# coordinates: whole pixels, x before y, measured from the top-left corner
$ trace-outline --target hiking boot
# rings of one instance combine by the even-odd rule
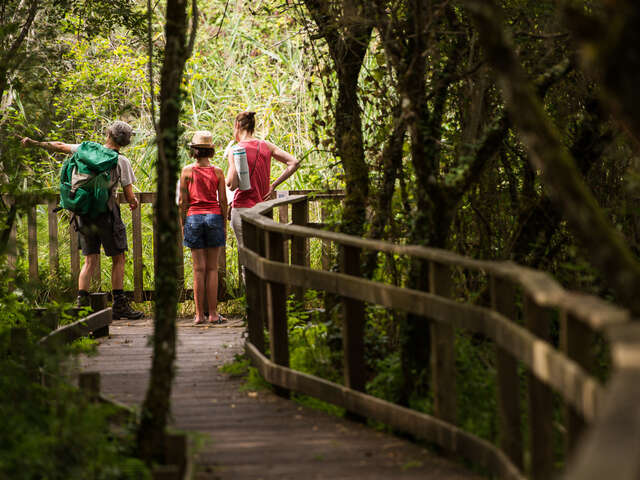
[[[86,295],[78,295],[76,301],[76,306],[79,308],[91,307],[91,303],[90,296]]]
[[[129,300],[125,295],[117,295],[114,299],[112,309],[112,318],[115,320],[124,318],[133,320],[142,318],[144,314],[142,311],[137,311],[133,309],[130,305]]]

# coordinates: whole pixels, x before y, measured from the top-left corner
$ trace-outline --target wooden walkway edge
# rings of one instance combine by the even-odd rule
[[[201,440],[193,478],[200,480],[245,479],[325,479],[465,479],[480,478],[452,461],[439,457],[427,449],[389,434],[374,431],[363,425],[307,408],[266,391],[253,392],[243,390],[241,381],[219,372],[219,368],[244,350],[243,327],[239,321],[231,320],[227,326],[193,327],[186,322],[180,322],[178,332],[177,374],[172,395],[172,424],[174,428],[198,433],[195,437]],[[101,340],[98,356],[81,359],[81,369],[101,371],[103,393],[127,405],[141,405],[146,390],[151,356],[148,340],[153,331],[150,319],[136,322],[118,321],[112,324],[109,338]]]

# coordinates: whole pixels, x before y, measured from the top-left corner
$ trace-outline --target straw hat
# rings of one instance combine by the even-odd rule
[[[212,140],[212,133],[208,131],[196,131],[193,136],[191,143],[190,142],[189,147],[214,148]]]

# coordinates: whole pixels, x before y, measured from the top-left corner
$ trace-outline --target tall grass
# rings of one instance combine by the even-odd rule
[[[312,74],[313,66],[304,49],[300,27],[288,13],[278,12],[276,0],[253,1],[250,8],[229,8],[223,23],[221,19],[227,0],[199,1],[201,15],[194,52],[186,67],[184,109],[181,121],[184,148],[180,153],[181,165],[189,163],[186,146],[195,130],[206,129],[212,131],[217,152],[213,162],[226,171],[227,163],[222,153],[231,139],[234,116],[245,109],[257,111],[256,136],[266,139],[304,160],[301,169],[279,189],[335,188],[340,186],[340,173],[328,166],[335,160],[315,151],[311,136],[312,113],[316,108]],[[88,46],[73,38],[66,39],[70,46],[67,61],[76,68],[52,76],[52,85],[64,78],[63,88],[52,98],[57,110],[63,117],[45,134],[46,138],[74,142],[88,139],[101,141],[104,128],[115,115],[131,123],[136,132],[131,144],[122,152],[131,160],[137,179],[135,191],[155,191],[156,152],[146,78],[147,54],[145,45],[128,44],[126,35],[115,33],[108,38],[98,40]],[[144,289],[153,289],[152,211],[150,205],[142,205]],[[64,291],[73,292],[64,278],[69,278],[69,244],[66,222],[60,213],[60,276],[48,279],[52,288],[64,284]],[[45,208],[38,207],[39,264],[43,279],[48,273],[48,234]],[[232,288],[238,285],[235,239],[229,228],[226,248],[227,280]],[[45,184],[56,191],[61,158],[48,157]],[[21,220],[18,229],[23,269],[27,267],[26,221]],[[103,256],[101,290],[110,290],[111,261]],[[154,40],[161,45],[163,32],[163,12],[157,7],[154,29]],[[184,255],[186,288],[192,288],[191,252],[185,248]],[[125,274],[125,289],[133,290],[133,267],[130,251]],[[124,204],[122,210],[131,248],[132,237],[130,213]],[[271,178],[279,176],[285,166],[274,161]],[[100,78],[97,86],[91,83],[93,78]]]

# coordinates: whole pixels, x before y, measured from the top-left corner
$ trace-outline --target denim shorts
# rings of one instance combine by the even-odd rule
[[[187,216],[184,227],[184,246],[193,249],[209,248],[225,246],[226,242],[223,217],[219,214],[196,214]]]

